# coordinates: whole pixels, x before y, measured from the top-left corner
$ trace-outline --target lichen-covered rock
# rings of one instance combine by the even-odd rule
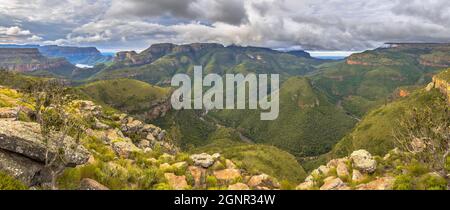
[[[190,159],[192,159],[194,163],[194,165],[203,167],[204,168],[208,168],[213,165],[216,159],[212,156],[208,154],[204,153],[200,154],[195,154],[190,156]]]
[[[50,181],[50,177],[45,176],[44,169],[44,164],[34,161],[21,155],[0,149],[0,170],[5,172],[11,176],[19,180],[25,184],[29,186],[33,186],[37,184],[42,182],[46,182]]]
[[[53,159],[62,148],[64,161],[67,166],[74,166],[84,164],[88,159],[90,155],[88,151],[83,146],[76,144],[74,140],[69,136],[63,136],[58,133],[51,134],[52,138],[57,139],[61,138],[62,140],[57,142],[51,141],[47,144],[44,143],[40,130],[40,126],[36,123],[16,121],[0,120],[0,148],[6,150],[20,154],[40,162],[44,162],[48,159],[49,160]]]
[[[371,173],[375,171],[376,169],[377,163],[370,153],[365,150],[356,150],[358,151],[354,151],[350,156],[351,162],[352,160],[353,167],[363,172],[367,173]]]
[[[110,190],[107,187],[92,179],[86,178],[85,178],[80,182],[80,186],[79,190]]]
[[[171,173],[165,173],[164,175],[167,180],[168,183],[171,188],[175,190],[183,190],[190,186],[187,183],[186,179],[184,175],[182,176],[176,176],[175,174]]]
[[[250,190],[250,189],[246,184],[242,183],[235,183],[237,184],[230,185],[228,186],[228,190]]]

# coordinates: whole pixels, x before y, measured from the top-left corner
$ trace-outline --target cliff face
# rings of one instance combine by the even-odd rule
[[[175,53],[197,53],[203,50],[215,48],[223,48],[224,46],[219,44],[207,43],[196,43],[185,45],[177,45],[169,43],[161,43],[159,44],[155,44],[151,46],[147,49],[138,54],[134,51],[125,51],[117,53],[114,59],[114,63],[115,62],[121,63],[125,65],[142,65],[151,63],[156,60],[168,54]]]
[[[65,58],[73,64],[77,64],[94,65],[112,60],[112,58],[107,56],[103,56],[97,48],[93,47],[67,47],[52,45],[48,46],[40,46],[39,51],[45,56],[54,58],[61,57]]]
[[[441,91],[440,92],[446,96],[449,106],[450,104],[450,69],[447,69],[447,70],[433,77],[433,80],[427,88],[428,89],[432,88],[432,87],[437,89]]]
[[[28,49],[33,48],[38,49],[40,53],[44,56],[51,58],[64,58],[68,61],[73,64],[81,64],[93,66],[100,63],[112,61],[112,56],[106,56],[102,55],[98,49],[94,47],[77,47],[65,46],[49,45],[45,46],[35,45],[0,45],[0,49],[5,48],[15,48]]]
[[[74,68],[68,61],[63,58],[50,59],[42,55],[37,48],[0,48],[0,67],[5,68],[8,70],[22,72],[27,72],[39,70],[50,70],[61,69]]]

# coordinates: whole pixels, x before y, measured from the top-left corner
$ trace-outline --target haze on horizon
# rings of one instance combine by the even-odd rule
[[[284,0],[185,0],[130,0],[126,1],[116,0],[0,0],[0,43],[29,44],[48,44],[86,46],[95,46],[104,51],[132,50],[141,50],[154,43],[168,42],[179,44],[198,42],[214,42],[226,45],[234,44],[267,47],[275,49],[302,49],[312,51],[359,51],[377,47],[386,42],[450,42],[450,0],[430,0],[425,2],[420,0]]]

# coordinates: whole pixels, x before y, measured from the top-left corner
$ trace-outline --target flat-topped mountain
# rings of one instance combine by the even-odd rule
[[[37,45],[0,45],[0,48],[37,48],[41,54],[47,57],[54,58],[64,58],[73,64],[80,64],[89,65],[93,66],[100,63],[108,62],[112,60],[112,56],[104,56],[97,48],[93,47],[79,47],[67,46],[47,45],[43,46]]]
[[[314,70],[315,66],[327,62],[311,58],[306,55],[301,55],[297,51],[296,55],[267,48],[255,47],[247,46],[247,47],[232,45],[228,46],[212,43],[197,43],[182,45],[178,45],[167,43],[153,44],[147,49],[139,53],[133,51],[119,52],[115,57],[113,63],[91,78],[92,79],[112,79],[125,77],[135,79],[154,84],[166,85],[172,76],[177,73],[188,73],[192,72],[193,66],[199,65],[203,66],[206,73],[216,73],[220,75],[228,73],[258,73],[273,74],[278,73],[284,79],[292,75],[304,75]]]
[[[29,72],[41,70],[46,70],[59,72],[67,70],[71,70],[75,68],[73,65],[63,58],[48,58],[42,55],[37,48],[0,48],[0,68],[4,68],[8,70],[22,72]]]

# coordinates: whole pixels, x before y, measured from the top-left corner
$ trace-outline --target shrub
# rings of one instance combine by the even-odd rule
[[[412,190],[414,187],[413,179],[411,176],[407,175],[400,175],[396,177],[393,188],[395,190]]]
[[[217,187],[217,185],[218,181],[217,181],[216,177],[212,176],[207,176],[206,181],[207,186],[210,187]]]
[[[2,172],[0,172],[0,190],[24,190],[29,189],[23,183],[6,174]]]
[[[419,178],[418,187],[418,189],[423,190],[446,190],[447,188],[447,183],[446,179],[438,175],[432,174],[427,174]]]

